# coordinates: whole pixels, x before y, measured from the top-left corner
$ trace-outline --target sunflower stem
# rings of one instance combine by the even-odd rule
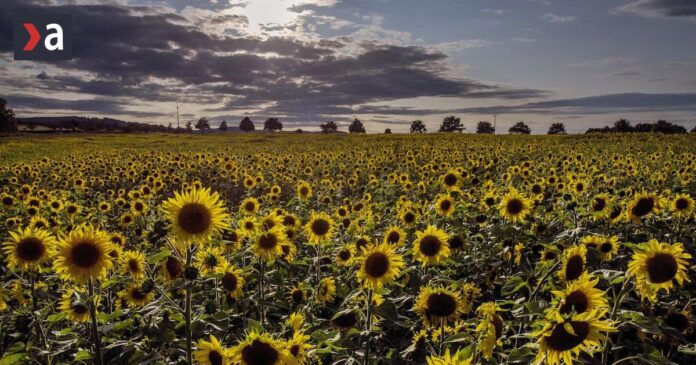
[[[260,309],[260,316],[261,324],[265,326],[265,308],[264,304],[265,298],[265,262],[263,259],[259,261],[261,266],[260,275],[259,285],[260,303],[259,301]]]
[[[41,317],[35,314],[38,310],[38,299],[35,292],[35,283],[36,279],[34,273],[30,273],[30,288],[32,300],[32,313],[37,316],[34,319],[37,335],[40,341],[40,346],[43,348],[47,348],[47,342],[43,331],[41,327],[40,318]],[[46,363],[50,365],[51,364],[50,351],[47,352],[46,359]]]
[[[370,289],[367,290],[366,314],[366,327],[367,335],[364,354],[364,359],[363,364],[365,365],[369,364],[369,358],[371,338],[372,331],[371,322],[371,307],[373,291]]]
[[[99,333],[97,315],[97,311],[95,299],[95,295],[93,279],[91,277],[88,283],[89,301],[89,305],[92,328],[93,338],[95,350],[95,365],[102,365],[103,363],[102,356],[101,341]]]
[[[192,283],[190,283],[186,286],[185,299],[185,321],[186,343],[186,350],[187,362],[189,365],[193,365],[192,354],[192,343],[191,320],[192,305],[191,300],[191,287]],[[191,249],[188,249],[186,259],[186,267],[190,267],[192,253]]]

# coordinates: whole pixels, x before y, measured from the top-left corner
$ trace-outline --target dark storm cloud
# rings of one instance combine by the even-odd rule
[[[30,95],[11,95],[7,97],[8,103],[21,109],[44,110],[50,109],[53,110],[64,110],[88,113],[104,113],[114,115],[125,115],[137,117],[157,117],[162,115],[159,113],[124,109],[123,104],[110,99],[99,98],[89,99],[72,100],[48,98]]]
[[[696,17],[696,1],[692,0],[639,0],[621,7],[620,10],[644,16],[649,16],[681,18],[685,17],[687,18]]]
[[[50,76],[43,73],[29,86],[42,90],[62,90],[94,96],[153,101],[193,101],[204,103],[225,100],[229,109],[250,108],[310,120],[318,120],[334,114],[350,114],[360,105],[365,103],[428,96],[451,96],[477,98],[521,99],[547,96],[546,91],[510,88],[449,76],[444,65],[447,55],[421,47],[392,46],[369,43],[361,45],[354,56],[339,55],[338,50],[346,45],[333,40],[303,42],[296,39],[275,37],[270,38],[218,36],[203,32],[190,24],[186,18],[165,9],[136,6],[97,5],[81,6],[66,5],[58,8],[73,14],[73,60],[54,65],[72,72],[72,76]],[[0,52],[10,52],[12,48],[12,14],[18,11],[38,11],[42,6],[23,0],[5,0],[0,10]],[[104,112],[115,110],[108,103],[92,103],[90,107],[104,106]],[[48,99],[44,106],[57,105],[55,99]],[[83,104],[73,103],[77,107],[86,108]]]

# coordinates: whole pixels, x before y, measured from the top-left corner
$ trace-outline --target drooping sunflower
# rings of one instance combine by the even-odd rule
[[[175,192],[175,196],[163,203],[166,217],[170,223],[170,230],[175,237],[181,241],[189,243],[193,241],[204,241],[217,234],[221,231],[227,228],[229,217],[223,203],[218,193],[213,193],[208,189],[193,189],[186,192]]]
[[[563,251],[562,264],[562,268],[558,272],[558,277],[564,281],[571,281],[579,279],[585,272],[587,248],[583,245],[578,245],[567,248]]]
[[[145,274],[146,269],[145,256],[141,251],[128,251],[124,252],[122,259],[121,266],[121,270],[123,274],[128,275],[137,280],[142,278]]]
[[[310,336],[305,334],[301,331],[294,331],[293,336],[287,343],[287,350],[294,360],[296,365],[303,365],[308,363],[310,359],[309,352],[312,348],[312,346],[309,342]]]
[[[438,286],[433,287],[429,286],[423,286],[420,290],[415,302],[414,309],[421,317],[421,318],[426,325],[432,325],[436,326],[446,324],[457,319],[461,314],[465,313],[464,302],[461,298],[461,293],[448,287]]]
[[[86,298],[86,293],[84,293],[83,289],[73,288],[67,288],[61,297],[58,308],[67,319],[74,322],[86,322],[90,320],[90,314],[88,304],[82,300],[79,300],[77,295],[74,295],[78,292],[84,297]]]
[[[283,254],[283,246],[288,244],[288,242],[284,227],[280,226],[276,226],[267,231],[263,231],[259,232],[252,247],[253,252],[260,260],[264,260],[268,263],[273,263],[277,258]]]
[[[521,223],[530,212],[532,205],[532,201],[522,196],[515,188],[511,188],[509,192],[503,197],[503,199],[499,205],[499,214],[510,221]]]
[[[450,349],[448,347],[442,356],[432,355],[427,357],[427,365],[470,365],[474,357],[464,358],[463,352],[458,351],[451,355]]]
[[[283,342],[275,339],[269,335],[252,330],[246,335],[244,340],[231,349],[231,356],[233,361],[240,365],[274,365],[295,364],[294,360]]]
[[[534,332],[539,348],[534,364],[544,363],[548,365],[573,364],[581,352],[591,353],[602,348],[602,343],[607,337],[601,332],[615,332],[616,328],[610,320],[602,320],[603,312],[597,311],[589,311],[574,315],[570,318],[565,318],[558,313],[547,321],[541,330]]]
[[[225,291],[228,296],[235,299],[239,299],[243,293],[243,289],[245,282],[242,270],[228,263],[227,263],[219,269],[220,279],[220,285]]]
[[[659,242],[653,239],[636,247],[629,263],[627,272],[631,275],[635,277],[638,291],[643,299],[646,298],[653,302],[657,300],[657,294],[660,290],[664,290],[668,292],[674,287],[674,280],[678,285],[682,285],[686,281],[690,281],[687,273],[688,261],[691,257],[690,253],[685,252],[682,243],[676,243],[672,244]]]
[[[634,223],[638,223],[643,218],[651,214],[655,214],[660,212],[662,204],[660,199],[657,194],[643,191],[643,192],[635,194],[633,199],[629,204],[627,208],[627,213],[630,220]]]
[[[336,285],[334,277],[326,277],[321,279],[315,295],[316,301],[322,304],[332,303],[335,299],[336,291]]]
[[[405,264],[403,258],[395,252],[395,247],[385,243],[375,246],[369,246],[360,257],[360,268],[357,272],[357,278],[365,288],[377,289],[383,286],[393,283],[394,279],[400,274],[401,270]]]
[[[35,270],[43,263],[50,259],[54,252],[56,242],[53,236],[47,230],[28,227],[24,229],[20,228],[15,232],[9,232],[12,239],[4,243],[3,248],[7,261],[7,265],[11,268],[16,268],[22,270]]]
[[[476,328],[478,334],[478,350],[482,355],[484,359],[489,359],[491,358],[496,345],[498,345],[503,334],[504,326],[503,320],[497,313],[501,308],[493,302],[487,302],[480,305],[476,311],[480,319],[480,321]]]
[[[162,272],[164,277],[166,281],[171,281],[183,275],[184,269],[184,265],[176,256],[170,255],[162,262]]]
[[[304,230],[310,244],[318,244],[329,241],[333,236],[335,224],[332,218],[327,214],[323,212],[318,213],[313,211],[309,220],[304,227]]]
[[[215,336],[211,335],[209,336],[210,341],[206,341],[202,339],[199,340],[196,345],[196,349],[193,353],[193,357],[196,364],[203,365],[230,365],[230,350],[223,348],[221,344]]]
[[[91,279],[97,280],[105,277],[109,269],[113,267],[112,259],[110,255],[113,246],[110,243],[108,234],[91,226],[79,226],[71,231],[67,236],[60,240],[57,246],[58,251],[53,264],[54,270],[65,280],[70,280],[75,282],[84,283]]]
[[[551,291],[554,296],[553,303],[555,307],[562,315],[575,314],[579,314],[608,308],[607,302],[603,291],[594,287],[599,283],[597,279],[592,280],[589,276],[585,276],[580,279],[567,284],[564,290]]]
[[[144,290],[140,284],[135,283],[131,284],[121,292],[118,294],[121,298],[125,299],[129,306],[134,307],[141,307],[147,304],[152,301],[154,296],[152,292]]]
[[[675,216],[688,218],[694,210],[694,201],[689,194],[677,194],[671,202],[671,210]]]
[[[448,257],[450,253],[449,242],[449,235],[444,231],[434,226],[429,225],[424,231],[416,231],[416,239],[413,244],[413,254],[414,260],[419,261],[424,266],[438,264],[444,259]]]

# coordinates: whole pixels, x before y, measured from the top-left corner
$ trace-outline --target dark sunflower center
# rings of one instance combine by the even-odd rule
[[[594,201],[593,206],[593,210],[599,212],[599,211],[603,211],[606,206],[606,202],[604,199],[600,198],[595,198]]]
[[[446,293],[435,293],[428,296],[427,301],[427,309],[429,314],[433,316],[440,317],[447,317],[454,314],[456,312],[457,304],[456,299],[450,295]]]
[[[227,273],[221,278],[221,283],[224,288],[229,291],[235,291],[237,288],[237,283],[238,283],[236,275],[235,275],[231,273]]]
[[[291,216],[285,216],[283,220],[283,224],[287,226],[294,226],[296,221],[295,222],[295,218]]]
[[[342,314],[333,319],[332,321],[335,326],[341,328],[352,328],[357,322],[357,317],[355,313],[354,312],[350,312],[348,313]]]
[[[675,208],[678,210],[684,210],[688,208],[689,207],[689,203],[686,199],[682,198],[679,198],[675,203]]]
[[[495,329],[496,339],[499,339],[503,334],[504,327],[504,323],[501,317],[497,315],[494,315],[492,321],[493,324]]]
[[[271,234],[267,234],[262,236],[259,238],[259,246],[264,249],[269,250],[275,248],[278,242],[277,238],[275,235]]]
[[[328,233],[330,227],[329,222],[323,219],[317,219],[313,221],[311,225],[311,229],[314,234],[318,236],[322,236]]]
[[[430,257],[435,255],[439,253],[441,248],[442,244],[438,238],[430,235],[423,237],[420,241],[419,248],[421,253],[426,256]]]
[[[129,271],[134,273],[138,273],[140,271],[140,267],[138,261],[134,259],[129,259],[128,263]]]
[[[557,324],[554,328],[551,335],[545,338],[546,344],[553,350],[561,352],[571,350],[578,346],[586,339],[590,332],[590,326],[587,322],[577,321],[571,321],[570,324],[575,334],[572,334],[566,331],[563,324]]]
[[[341,250],[339,253],[339,258],[344,261],[350,259],[351,256],[350,251],[346,250]]]
[[[356,241],[356,247],[360,252],[360,249],[366,246],[367,246],[367,240],[363,238],[361,238]]]
[[[19,258],[24,261],[31,262],[37,261],[45,254],[46,248],[42,241],[34,237],[27,237],[17,243],[16,248],[16,253]]]
[[[179,276],[183,271],[183,266],[181,262],[177,259],[174,257],[169,256],[171,257],[168,257],[165,266],[169,276],[173,278]]]
[[[440,204],[440,209],[443,211],[448,211],[451,207],[451,202],[448,200],[443,200]]]
[[[388,257],[384,253],[378,252],[374,252],[367,257],[365,261],[365,272],[372,277],[380,278],[388,272],[390,264]]]
[[[306,187],[302,187],[300,190],[300,195],[304,196],[308,194],[309,192],[309,191]]]
[[[690,326],[690,322],[689,317],[684,314],[680,312],[671,312],[665,319],[665,323],[681,332],[685,331]]]
[[[255,209],[255,204],[252,202],[247,202],[244,207],[245,210],[249,212],[253,212]]]
[[[297,303],[301,303],[303,301],[304,297],[302,290],[297,289],[292,292],[292,298],[293,302]]]
[[[4,197],[2,200],[3,204],[7,206],[13,205],[13,199],[10,197]]]
[[[204,205],[196,203],[188,204],[182,207],[178,216],[178,225],[186,232],[190,234],[199,234],[205,232],[210,227],[212,220],[211,213]]]
[[[94,242],[88,241],[83,241],[85,242],[80,242],[73,246],[71,253],[72,260],[75,265],[81,268],[90,268],[99,262],[101,252],[98,246]]]
[[[612,243],[606,242],[600,246],[600,251],[604,253],[608,253],[612,251],[613,247]]]
[[[577,290],[572,292],[566,296],[564,304],[561,306],[560,311],[563,314],[570,314],[573,310],[578,314],[586,312],[589,306],[589,299],[585,293],[581,290]]]
[[[584,270],[584,262],[583,258],[579,255],[574,255],[569,259],[567,263],[565,275],[567,280],[575,280],[580,277]]]
[[[457,178],[455,175],[451,174],[447,174],[444,179],[444,183],[448,186],[452,186],[456,184],[457,182]]]
[[[395,244],[399,242],[400,238],[400,234],[398,232],[394,231],[393,231],[391,232],[390,232],[387,238],[387,242],[391,244]]]
[[[485,204],[489,206],[493,206],[495,203],[495,199],[491,197],[490,197],[485,200]]]
[[[218,351],[214,350],[210,350],[208,356],[208,361],[209,359],[211,365],[223,365],[223,358],[221,354]]]
[[[246,346],[242,350],[242,360],[249,365],[271,365],[275,364],[279,356],[278,351],[272,346],[264,342],[257,340],[253,340],[252,343]]]
[[[664,283],[672,280],[678,272],[678,263],[676,259],[673,255],[666,253],[658,253],[647,260],[647,269],[651,283],[659,284]]]
[[[293,357],[297,357],[299,354],[300,350],[300,346],[296,344],[290,347],[290,352]]]
[[[641,217],[651,213],[654,207],[654,200],[651,198],[642,198],[638,200],[638,201],[634,207],[633,206],[632,212],[634,216]]]
[[[523,202],[518,199],[514,198],[507,202],[506,209],[508,213],[512,215],[516,215],[523,211]]]
[[[464,244],[464,243],[463,239],[459,236],[454,236],[449,240],[449,244],[450,248],[455,250],[463,248]]]
[[[81,303],[76,303],[71,306],[73,312],[79,315],[86,313],[89,309],[85,304]]]
[[[415,215],[413,213],[409,212],[407,212],[404,216],[404,221],[407,223],[412,223],[415,219]]]

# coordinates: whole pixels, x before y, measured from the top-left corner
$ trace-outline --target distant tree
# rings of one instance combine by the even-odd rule
[[[511,127],[509,128],[508,132],[511,134],[531,134],[531,129],[525,122],[521,121],[515,124]]]
[[[453,115],[445,117],[440,127],[439,132],[462,132],[465,128],[461,123],[461,119]]]
[[[186,130],[188,133],[192,133],[192,122],[190,119],[188,122],[187,120],[186,126]]]
[[[169,123],[168,124],[166,128],[167,131],[170,132],[172,131],[172,124],[171,122]]]
[[[495,129],[491,123],[487,121],[479,121],[477,125],[476,133],[479,134],[495,134]]]
[[[223,120],[219,126],[219,130],[224,132],[228,130],[228,126],[226,120]]]
[[[338,128],[335,122],[334,121],[330,121],[320,125],[320,126],[322,133],[334,133],[336,132]]]
[[[362,123],[359,119],[355,118],[349,127],[349,133],[366,133],[366,131]]]
[[[207,130],[205,129],[210,129],[210,125],[208,120],[206,118],[202,117],[197,122],[195,126],[198,129],[202,131]]]
[[[7,102],[5,98],[0,98],[0,131],[5,132],[13,132],[17,131],[17,123],[14,111],[11,109],[7,108]]]
[[[689,132],[693,133],[696,133],[696,126],[694,126],[694,128]]]
[[[685,127],[674,124],[664,120],[660,120],[655,123],[653,130],[654,132],[668,134],[677,134],[688,133]]]
[[[547,134],[550,135],[563,134],[567,134],[566,132],[565,125],[562,123],[552,123],[548,130]]]
[[[410,132],[411,133],[427,133],[427,129],[424,124],[421,120],[416,120],[411,123]]]
[[[614,132],[623,133],[632,132],[633,130],[631,124],[628,120],[624,119],[621,119],[615,122],[614,121],[613,130]]]
[[[253,121],[248,117],[244,117],[239,126],[240,130],[247,132],[254,131],[255,127]]]
[[[384,134],[392,134],[392,132],[390,128],[386,128],[384,132]]]
[[[278,131],[282,130],[283,126],[279,119],[274,117],[271,117],[266,120],[264,124],[264,130],[272,132]]]
[[[295,133],[301,134],[302,132],[303,134],[303,130],[301,129],[296,129]]]

